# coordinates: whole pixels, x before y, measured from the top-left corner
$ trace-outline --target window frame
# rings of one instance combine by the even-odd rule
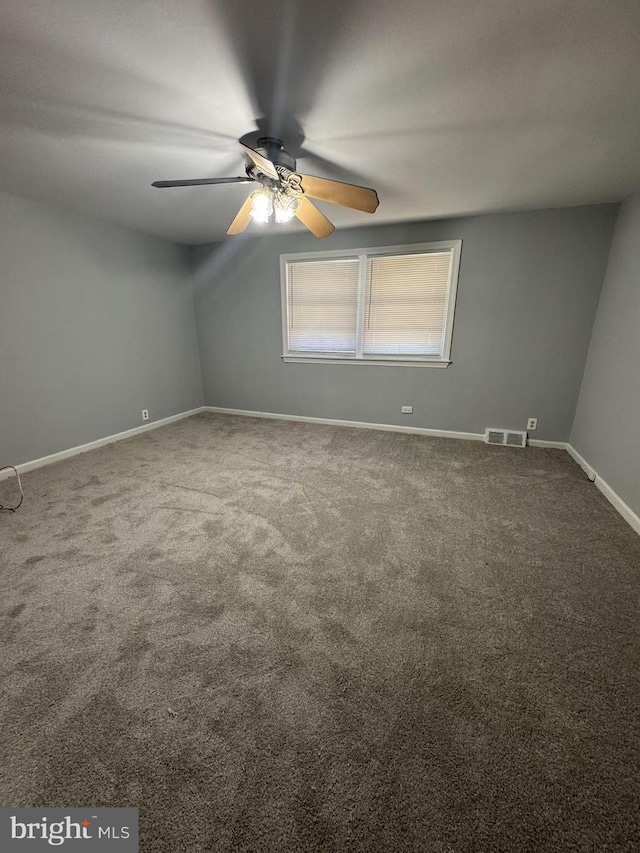
[[[462,243],[461,239],[454,240],[390,246],[305,252],[280,255],[281,306],[283,361],[289,363],[344,364],[359,364],[385,366],[393,365],[401,366],[446,368],[451,363],[451,350]],[[443,349],[441,356],[423,356],[366,354],[362,352],[364,333],[364,310],[366,291],[367,258],[377,256],[408,255],[438,253],[444,250],[452,251],[452,260],[445,304]],[[302,352],[288,350],[288,283],[287,278],[288,264],[294,261],[342,260],[359,260],[359,270],[356,315],[356,354],[329,354],[325,352]]]

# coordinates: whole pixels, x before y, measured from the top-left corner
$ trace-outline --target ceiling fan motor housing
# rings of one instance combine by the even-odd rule
[[[296,161],[284,148],[282,141],[273,137],[262,137],[257,140],[257,145],[256,150],[261,154],[272,162],[276,167],[281,166],[294,173],[296,169]]]

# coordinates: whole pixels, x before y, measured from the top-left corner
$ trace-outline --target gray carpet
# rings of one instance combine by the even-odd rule
[[[0,514],[0,592],[1,658],[0,804],[15,806],[138,806],[142,851],[438,851],[628,851],[640,849],[640,687],[639,644],[640,540],[563,451],[495,448],[472,442],[204,414],[25,475],[25,506],[16,514]]]

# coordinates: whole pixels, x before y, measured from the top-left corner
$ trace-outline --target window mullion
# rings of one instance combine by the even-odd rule
[[[363,358],[364,324],[364,314],[366,295],[367,255],[358,255],[359,265],[359,272],[357,296],[356,335],[356,347],[355,358]]]

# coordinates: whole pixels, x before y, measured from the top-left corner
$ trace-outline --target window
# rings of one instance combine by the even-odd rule
[[[283,332],[284,361],[307,361],[446,366],[449,362],[461,241],[442,243],[281,256]]]

